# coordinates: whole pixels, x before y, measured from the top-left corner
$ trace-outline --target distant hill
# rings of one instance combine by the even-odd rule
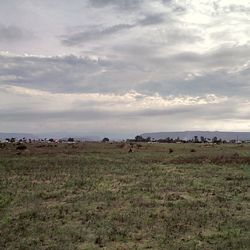
[[[250,132],[228,132],[210,131],[185,131],[181,132],[161,132],[149,133],[145,133],[141,135],[144,138],[150,137],[156,139],[156,140],[161,139],[165,139],[169,137],[173,139],[177,139],[178,137],[182,140],[190,140],[194,138],[196,135],[200,139],[201,136],[212,139],[212,138],[217,137],[218,139],[227,140],[250,140]]]
[[[70,137],[72,137],[77,140],[84,141],[100,141],[101,139],[100,137],[96,136],[87,136],[83,137],[78,135],[73,135],[69,133],[53,133],[39,134],[21,133],[6,133],[0,132],[0,140],[4,140],[7,138],[16,138],[17,140],[25,138],[28,139],[42,139],[47,138],[47,139],[51,138],[58,139],[67,139]]]
[[[60,139],[67,140],[69,138],[73,138],[77,140],[84,141],[97,141],[102,139],[97,136],[90,136],[92,135],[87,136],[83,136],[78,133],[64,132],[55,132],[53,133],[49,133],[37,134],[37,137],[40,138],[49,138]]]
[[[29,139],[35,139],[36,137],[35,135],[27,133],[4,133],[0,132],[0,139],[5,140],[3,139],[9,138],[13,138],[20,139],[24,138]]]

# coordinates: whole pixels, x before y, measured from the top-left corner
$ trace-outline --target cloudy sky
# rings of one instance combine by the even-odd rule
[[[129,136],[145,132],[164,131],[199,130],[250,131],[250,0],[66,0],[0,0],[0,132],[26,132],[35,133],[58,132],[72,132],[84,135],[102,135]]]

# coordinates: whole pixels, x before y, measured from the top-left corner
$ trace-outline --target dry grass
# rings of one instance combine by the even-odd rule
[[[16,150],[16,145],[9,144],[0,149],[0,249],[190,249],[249,249],[250,223],[249,185],[250,175],[250,145],[219,145],[208,147],[198,144],[170,144],[148,144],[130,145],[123,143],[80,143],[76,144],[27,144],[27,150]],[[127,153],[131,146],[133,153]],[[169,148],[174,150],[169,155]],[[195,152],[189,151],[195,148]]]

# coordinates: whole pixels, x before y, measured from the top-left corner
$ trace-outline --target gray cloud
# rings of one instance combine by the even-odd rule
[[[233,4],[229,5],[226,9],[225,7],[225,11],[236,12],[248,14],[250,13],[250,7],[247,7],[243,5],[237,4]]]
[[[123,31],[127,31],[133,28],[137,27],[141,27],[161,24],[164,23],[165,19],[164,15],[159,13],[157,14],[152,14],[144,15],[144,17],[139,19],[135,22],[133,23],[123,23],[115,25],[109,27],[101,28],[97,26],[91,27],[87,30],[81,31],[79,33],[79,27],[76,27],[77,32],[76,32],[72,34],[68,34],[61,36],[62,40],[61,41],[64,45],[69,46],[77,46],[90,41],[97,41],[101,39],[105,38]],[[71,27],[70,29],[71,31],[75,28]]]
[[[249,4],[239,0],[233,0],[229,3],[225,0],[220,1],[130,0],[76,0],[73,4],[66,0],[44,1],[32,0],[14,1],[2,1],[0,12],[0,40],[1,45],[0,58],[0,90],[1,105],[0,112],[1,120],[0,131],[18,128],[16,124],[22,124],[19,128],[28,131],[39,127],[39,118],[43,119],[44,129],[48,131],[59,129],[56,121],[63,121],[64,129],[81,130],[83,127],[90,131],[110,130],[133,131],[190,129],[195,128],[205,129],[236,128],[244,130],[249,129],[250,61]],[[219,103],[193,104],[174,104],[165,100],[172,96],[173,100],[186,96],[185,98],[203,98],[210,94],[219,99]],[[35,31],[36,40],[32,39],[32,31]],[[117,101],[119,105],[114,105],[113,98]]]
[[[0,70],[1,82],[5,84],[24,86],[26,86],[38,89],[63,92],[74,92],[80,89],[84,89],[87,81],[91,86],[91,82],[88,78],[92,75],[97,74],[103,70],[110,67],[109,62],[100,60],[92,60],[88,58],[83,58],[74,56],[54,57],[14,56],[0,56]],[[82,84],[79,87],[78,84]]]
[[[155,91],[159,93],[164,96],[169,94],[176,95],[180,94],[185,95],[202,95],[206,93],[215,93],[219,95],[228,96],[230,97],[235,96],[244,97],[248,98],[250,95],[250,87],[249,82],[250,78],[249,69],[242,72],[233,73],[229,73],[223,70],[219,70],[214,72],[204,74],[200,76],[195,76],[189,80],[172,79],[163,81],[155,82],[146,82],[137,86],[135,89],[140,92],[147,94],[149,94]]]
[[[21,28],[17,26],[12,25],[10,26],[5,26],[0,24],[0,42],[9,42],[18,41],[26,39],[29,39],[34,37],[34,34],[31,32],[25,29]]]
[[[137,8],[145,1],[143,0],[89,0],[89,5],[94,6],[92,7],[100,8],[108,6],[111,6],[116,7],[123,10],[131,10],[135,8]]]
[[[164,15],[165,14],[156,13],[158,14],[153,14],[145,15],[145,17],[137,22],[137,24],[142,26],[155,25],[164,23],[166,19],[165,18],[166,14]]]
[[[136,26],[133,24],[118,24],[120,25],[116,25],[102,29],[98,29],[90,30],[73,34],[74,35],[64,35],[62,41],[63,44],[69,46],[79,45],[80,44],[88,41],[101,39],[102,38],[115,34],[121,31],[130,29]]]
[[[250,71],[249,66],[242,66],[247,62],[250,55],[250,48],[246,46],[233,47],[229,48],[221,48],[209,54],[189,53],[180,53],[166,57],[161,56],[159,48],[139,46],[135,47],[118,47],[117,49],[123,58],[119,59],[91,59],[87,57],[66,56],[62,57],[6,56],[0,56],[0,79],[2,83],[12,85],[27,87],[55,92],[70,93],[78,92],[119,93],[126,93],[132,89],[148,95],[151,95],[157,92],[164,96],[171,94],[198,95],[203,95],[209,93],[215,93],[221,95],[232,96],[236,95],[245,97],[250,95],[250,88],[249,84],[250,76]],[[131,60],[136,52],[137,59]],[[149,78],[154,80],[146,80]]]

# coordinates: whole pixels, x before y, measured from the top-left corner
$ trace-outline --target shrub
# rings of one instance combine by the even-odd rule
[[[171,148],[169,148],[169,153],[173,153],[175,151]]]
[[[20,146],[19,144],[16,148],[16,150],[26,150],[27,148],[27,146],[22,144]]]

